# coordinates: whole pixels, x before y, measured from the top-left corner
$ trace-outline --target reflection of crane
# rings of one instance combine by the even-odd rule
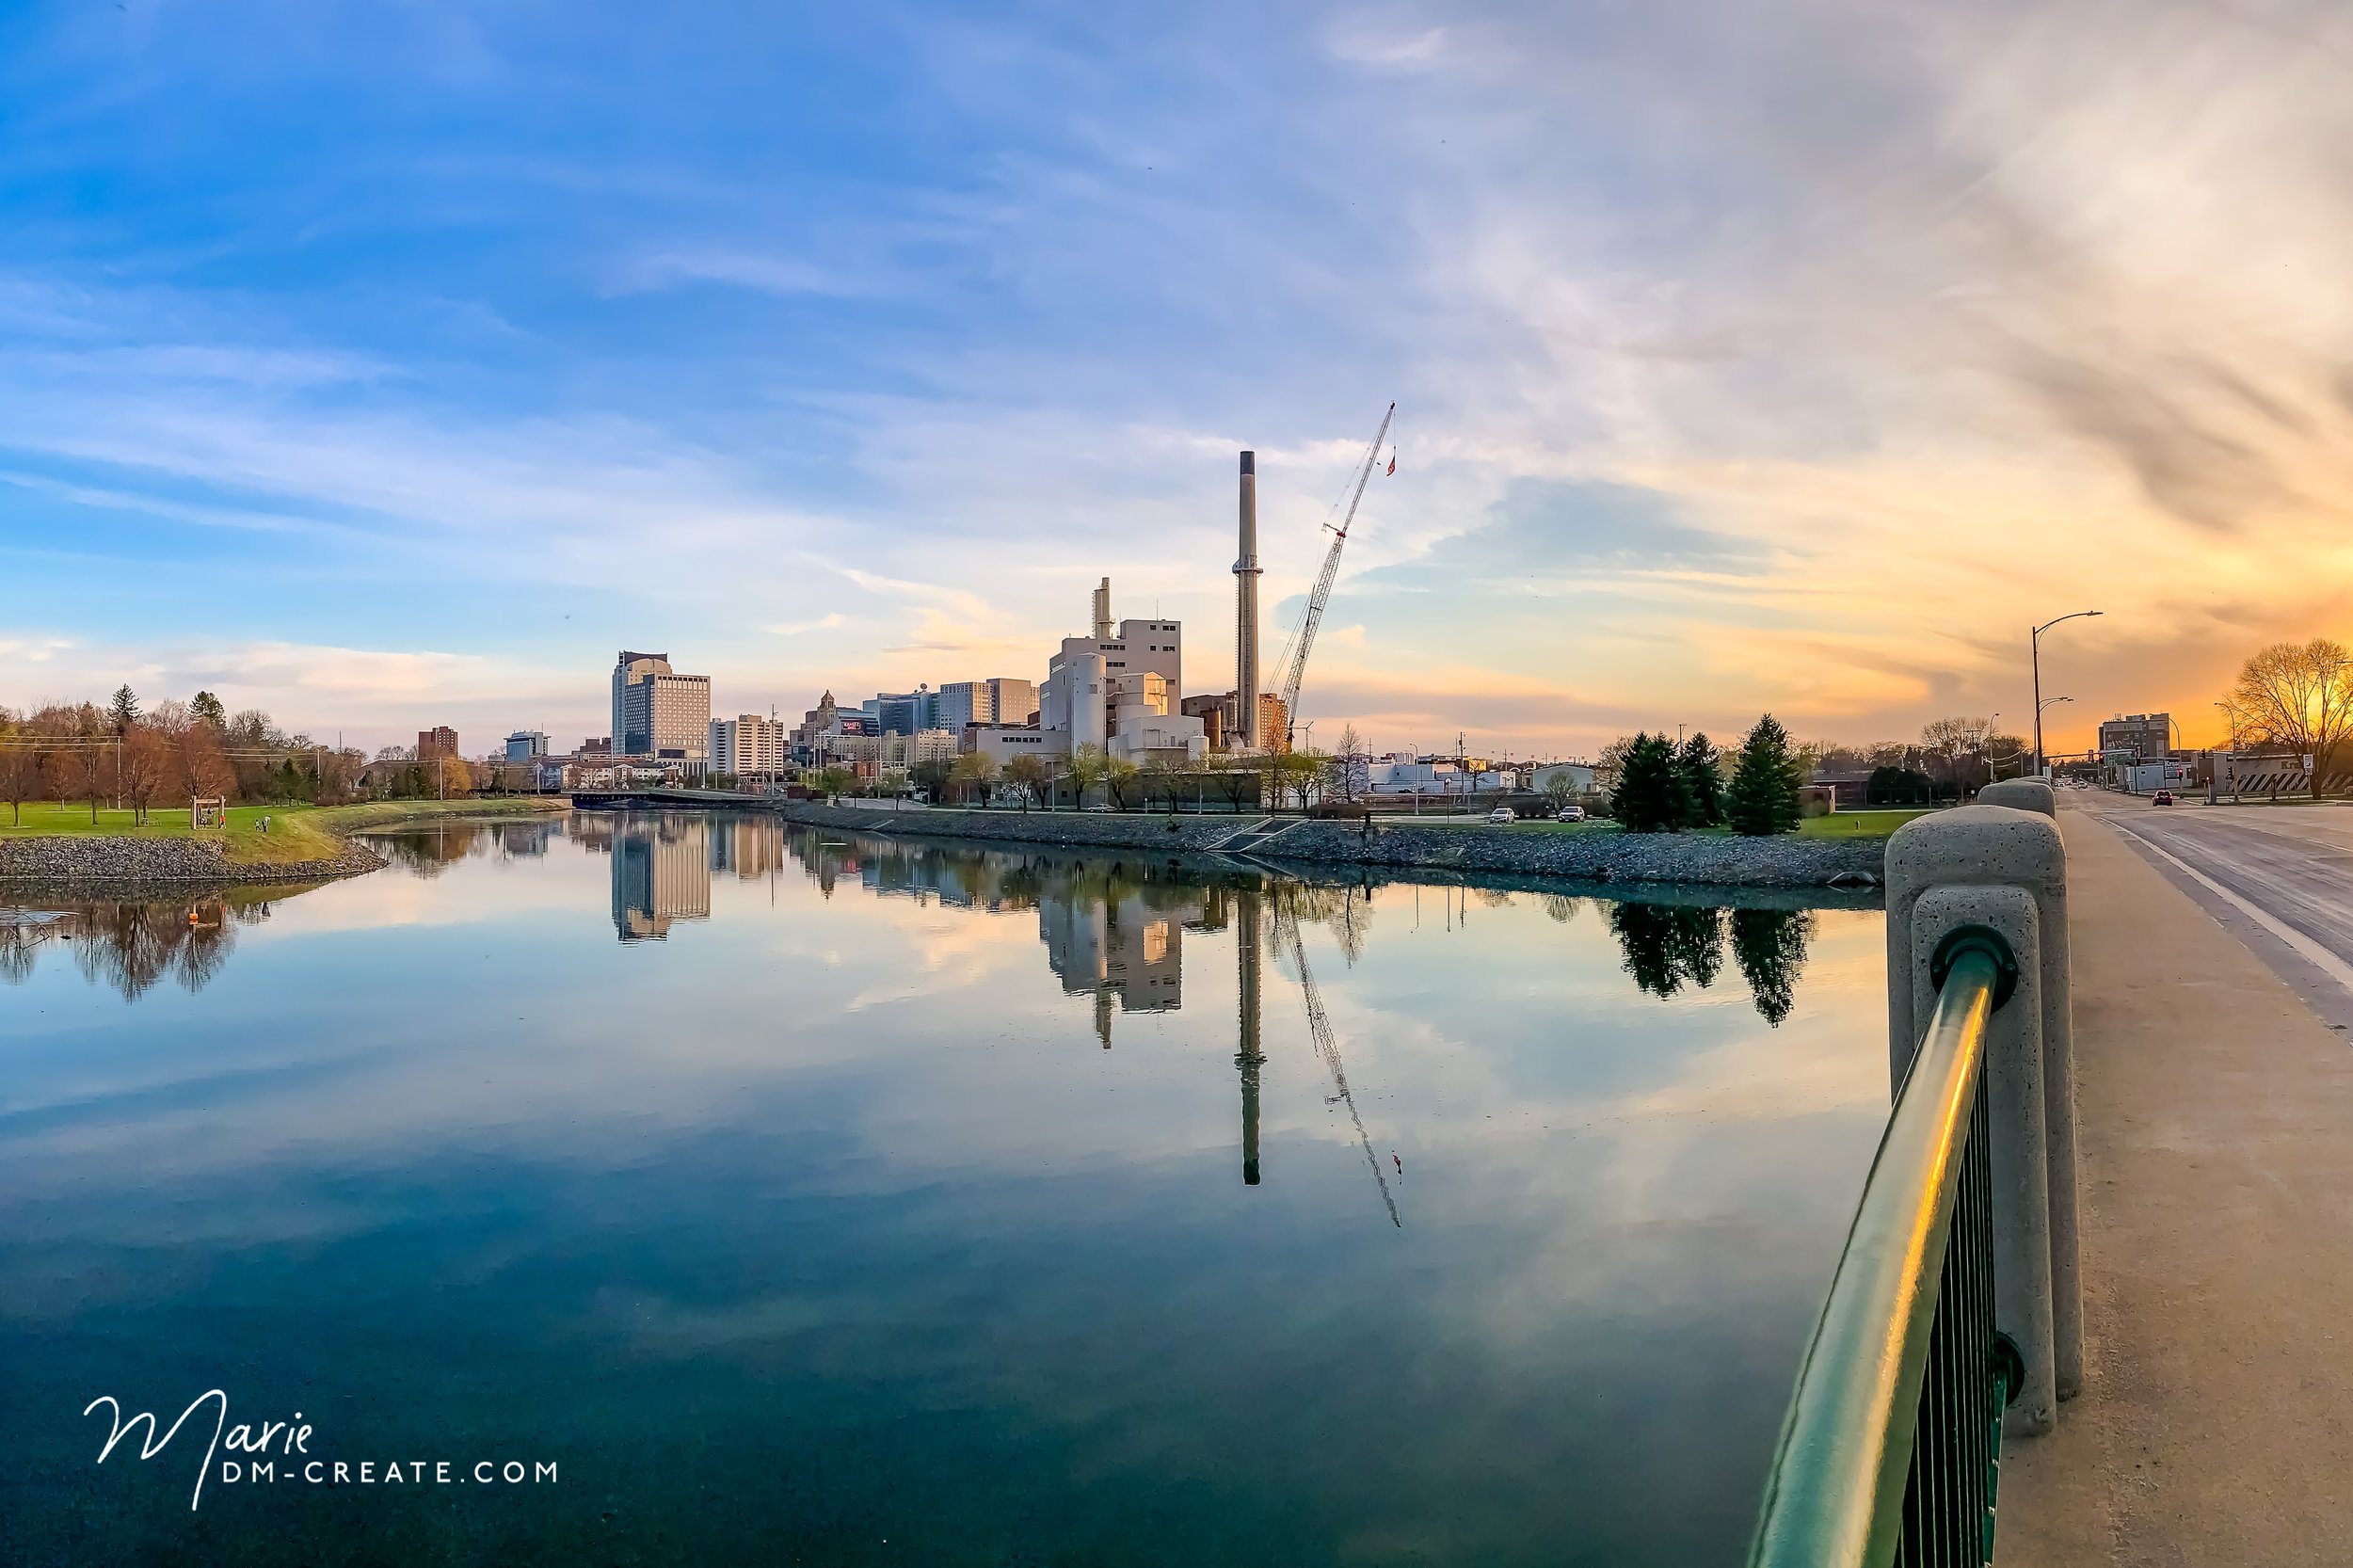
[[[1337,1047],[1306,960],[1295,913],[1278,904],[1276,915],[1277,939],[1287,943],[1298,972],[1315,1046],[1329,1066],[1338,1094],[1326,1099],[1329,1104],[1334,1098],[1347,1106],[1393,1224],[1402,1227],[1397,1208],[1353,1098]]]
[[[1297,715],[1300,690],[1307,660],[1335,582],[1341,554],[1355,513],[1393,422],[1396,405],[1391,403],[1356,474],[1353,490],[1298,627],[1294,631],[1285,656],[1287,673],[1281,694],[1286,727],[1285,747],[1289,749]]]

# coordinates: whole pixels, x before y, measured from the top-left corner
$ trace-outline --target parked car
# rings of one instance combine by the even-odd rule
[[[1581,806],[1571,805],[1561,808],[1559,814],[1559,820],[1564,823],[1583,823],[1586,819],[1586,812]]]
[[[2155,791],[2152,798],[2152,806],[2171,806],[2175,804],[2173,795],[2169,790],[2159,789]]]
[[[1486,820],[1489,824],[1507,824],[1517,821],[1517,815],[1512,808],[1499,806],[1489,813]]]

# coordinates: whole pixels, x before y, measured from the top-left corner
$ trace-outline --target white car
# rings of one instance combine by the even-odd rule
[[[1586,812],[1582,807],[1574,805],[1561,807],[1558,815],[1558,820],[1564,823],[1583,823],[1586,819]]]
[[[1517,821],[1517,816],[1513,809],[1508,807],[1497,807],[1487,815],[1486,822],[1495,824],[1507,824]]]

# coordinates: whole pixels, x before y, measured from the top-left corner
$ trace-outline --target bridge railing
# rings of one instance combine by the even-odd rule
[[[1985,804],[1917,820],[1892,840],[1888,856],[1890,1018],[1895,1102],[1801,1374],[1770,1475],[1751,1561],[1759,1568],[1855,1568],[1993,1561],[2000,1441],[2048,1431],[2081,1374],[2074,1284],[2074,1178],[2065,964],[2064,858],[2046,787],[2035,786]]]

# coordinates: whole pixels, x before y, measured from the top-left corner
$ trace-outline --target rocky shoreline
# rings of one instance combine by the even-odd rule
[[[895,811],[789,801],[769,807],[790,822],[847,831],[1188,856],[1202,855],[1245,856],[1257,860],[1559,878],[1593,883],[1683,884],[1761,888],[1875,888],[1881,879],[1886,840],[1525,831],[1472,825],[1416,826],[1410,819],[1377,819],[1369,835],[1360,821],[1276,819],[1263,834],[1248,831],[1257,817],[1208,815],[1038,813],[942,809]]]
[[[42,887],[261,884],[294,884],[329,880],[377,870],[387,862],[368,850],[347,840],[335,857],[296,862],[243,864],[230,861],[219,843],[183,839],[142,839],[59,836],[0,840],[0,884]]]

